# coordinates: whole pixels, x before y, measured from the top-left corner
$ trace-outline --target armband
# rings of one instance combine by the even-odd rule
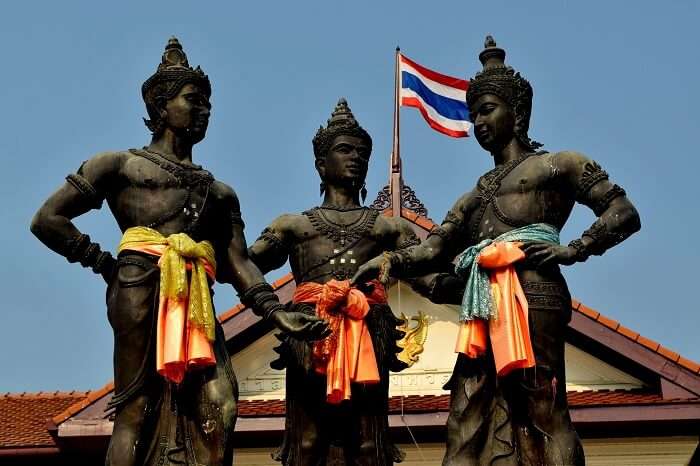
[[[608,173],[604,171],[600,165],[594,161],[590,161],[585,164],[583,173],[581,175],[577,192],[577,199],[581,200],[585,198],[585,197],[594,185],[601,181],[609,179]]]
[[[231,214],[231,224],[234,225],[240,225],[243,229],[245,226],[245,224],[242,218],[240,211],[232,211]]]
[[[626,195],[625,190],[615,183],[595,204],[592,208],[596,216],[599,217],[607,210],[610,204],[615,198]]]
[[[93,186],[89,182],[89,181],[79,174],[70,174],[66,177],[66,181],[70,184],[80,193],[83,198],[87,200],[92,208],[99,209],[102,205],[103,198]]]

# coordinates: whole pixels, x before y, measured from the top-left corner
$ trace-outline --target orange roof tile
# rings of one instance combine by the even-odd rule
[[[688,359],[681,356],[677,362],[678,363],[684,367],[694,372],[700,373],[700,364]]]
[[[405,218],[410,221],[413,222],[420,216],[413,211],[402,207],[401,212],[401,217]]]
[[[87,392],[85,397],[78,401],[68,406],[62,411],[54,415],[51,420],[55,426],[63,422],[75,414],[81,411],[93,403],[114,390],[114,385],[112,380],[100,389],[89,392]]]
[[[579,304],[576,310],[591,318],[595,320],[597,320],[600,315],[600,313],[586,306],[582,303],[577,303]]]
[[[636,341],[636,338],[639,337],[639,333],[635,332],[632,330],[622,325],[621,325],[617,328],[617,332],[620,333],[634,341]]]
[[[47,422],[50,418],[78,401],[85,399],[91,392],[42,392],[31,394],[10,394],[0,395],[0,448],[31,447],[54,447],[55,443],[47,427]]]
[[[690,399],[664,400],[661,394],[642,390],[602,390],[596,391],[567,392],[567,396],[570,407],[588,407],[608,405],[646,405],[664,403],[685,402],[700,403],[700,398]],[[403,397],[396,396],[389,399],[389,414],[433,412],[449,410],[450,395],[411,395]],[[283,416],[285,412],[285,400],[240,400],[239,405],[239,416],[247,417]]]
[[[600,323],[633,341],[640,344],[671,361],[678,364],[696,374],[700,374],[700,364],[689,359],[683,357],[678,353],[671,350],[661,345],[657,342],[641,335],[640,334],[601,314],[597,311],[588,307],[576,300],[572,298],[572,309]]]

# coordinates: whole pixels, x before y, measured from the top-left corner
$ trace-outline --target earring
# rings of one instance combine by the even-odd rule
[[[326,188],[325,182],[321,182],[320,185],[320,196],[323,196],[325,192]]]
[[[360,193],[363,204],[365,202],[367,195],[366,183],[364,181],[361,189],[360,192]]]

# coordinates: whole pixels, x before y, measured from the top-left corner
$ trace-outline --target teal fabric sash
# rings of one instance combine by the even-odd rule
[[[478,318],[487,320],[496,315],[495,308],[490,288],[488,272],[480,267],[477,262],[478,255],[485,248],[494,242],[533,241],[540,241],[560,244],[559,231],[555,226],[543,223],[537,223],[518,228],[505,233],[494,239],[486,239],[474,246],[468,248],[458,256],[455,268],[457,274],[468,279],[463,297],[460,313],[460,321],[466,321]]]

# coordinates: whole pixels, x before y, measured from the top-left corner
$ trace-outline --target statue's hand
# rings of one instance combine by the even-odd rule
[[[376,278],[385,285],[388,280],[391,267],[391,263],[385,255],[380,255],[361,265],[356,272],[351,281],[351,285],[360,288],[366,286],[366,283]]]
[[[545,242],[529,242],[524,244],[521,248],[526,255],[529,262],[535,265],[539,268],[558,264],[563,265],[570,265],[576,262],[575,258],[577,253],[576,249],[569,246],[557,245]]]
[[[310,341],[324,338],[332,333],[327,321],[316,316],[310,315],[300,312],[293,312],[275,311],[271,317],[274,324],[282,331],[286,334],[301,340],[305,340]]]

